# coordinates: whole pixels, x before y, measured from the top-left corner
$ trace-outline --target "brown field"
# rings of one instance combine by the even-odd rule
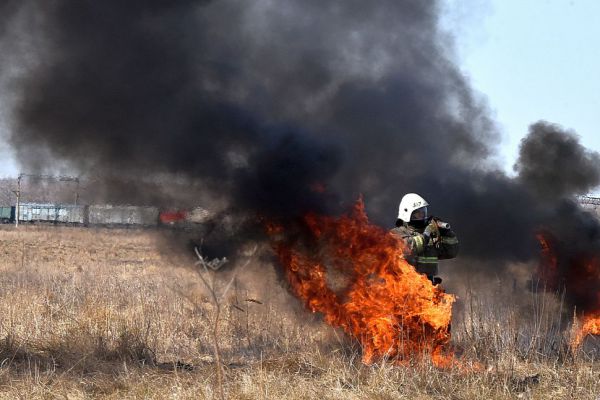
[[[219,398],[221,388],[226,399],[514,399],[600,399],[600,374],[597,338],[588,338],[585,348],[573,354],[567,347],[568,333],[560,328],[569,323],[558,296],[523,291],[519,285],[489,276],[486,283],[457,275],[447,279],[448,289],[459,293],[452,330],[454,346],[462,364],[442,371],[424,360],[397,367],[385,362],[370,366],[360,363],[360,349],[340,332],[323,325],[318,316],[306,312],[287,292],[270,263],[254,260],[237,275],[221,306],[217,337],[223,369],[222,384],[218,382],[213,330],[216,309],[193,263],[193,258],[170,249],[163,232],[145,231],[22,226],[0,228],[0,398],[43,399],[123,398],[178,399]],[[214,279],[220,290],[233,276],[233,267],[204,278]]]

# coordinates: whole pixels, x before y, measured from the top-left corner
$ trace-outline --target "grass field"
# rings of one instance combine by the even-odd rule
[[[567,347],[569,315],[562,307],[559,296],[524,291],[520,282],[491,277],[484,281],[458,274],[447,278],[448,290],[459,294],[452,330],[454,346],[461,365],[441,371],[425,360],[398,367],[385,362],[367,367],[360,362],[360,349],[343,334],[324,325],[318,316],[309,313],[289,294],[269,261],[255,259],[236,275],[227,296],[220,302],[219,325],[214,333],[215,305],[193,265],[195,259],[170,246],[164,232],[148,231],[21,226],[0,228],[0,398],[47,399],[113,398],[194,399],[225,397],[235,399],[504,399],[600,399],[600,370],[597,338],[589,338],[582,350],[572,354]],[[235,268],[230,267],[212,276],[220,291],[233,277]],[[219,385],[214,354],[215,332],[223,368],[222,381]]]

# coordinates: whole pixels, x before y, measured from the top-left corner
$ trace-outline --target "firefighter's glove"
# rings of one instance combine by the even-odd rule
[[[423,234],[425,240],[425,244],[428,244],[432,239],[435,240],[439,235],[439,229],[435,220],[432,220],[427,226],[424,231]]]

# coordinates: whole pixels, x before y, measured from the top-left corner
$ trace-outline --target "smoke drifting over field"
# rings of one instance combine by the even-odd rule
[[[468,168],[491,154],[487,141],[496,134],[446,52],[438,24],[438,8],[430,3],[386,1],[374,7],[363,2],[333,1],[325,5],[318,1],[251,2],[236,1],[120,2],[86,2],[60,1],[44,8],[44,33],[51,49],[32,67],[22,83],[21,101],[17,108],[19,124],[12,139],[24,164],[44,166],[52,159],[67,160],[83,171],[124,171],[133,176],[156,172],[172,172],[202,180],[215,191],[227,194],[234,206],[242,209],[280,215],[298,215],[330,204],[316,187],[322,186],[334,197],[352,202],[360,192],[373,201],[372,211],[383,222],[393,222],[394,206],[401,194],[430,176],[442,179],[457,168]],[[36,148],[42,143],[49,151],[48,158]]]
[[[505,175],[494,163],[498,133],[486,109],[454,62],[450,37],[439,26],[440,3],[433,1],[385,0],[374,3],[356,0],[318,0],[127,1],[60,0],[53,3],[21,1],[22,12],[13,17],[42,16],[36,32],[21,32],[22,37],[43,36],[47,47],[29,66],[18,86],[17,122],[11,140],[23,164],[42,168],[61,159],[83,173],[124,174],[132,178],[167,172],[197,182],[243,214],[291,219],[310,211],[336,213],[363,193],[370,217],[379,224],[392,226],[402,194],[415,190],[429,200],[433,212],[452,222],[460,237],[462,256],[493,261],[495,265],[531,259],[539,250],[533,234],[538,227],[580,219],[580,210],[565,205],[572,194],[583,193],[599,184],[598,155],[585,150],[572,134],[548,123],[537,123],[523,142],[515,179]],[[555,228],[558,235],[577,236],[578,225]]]

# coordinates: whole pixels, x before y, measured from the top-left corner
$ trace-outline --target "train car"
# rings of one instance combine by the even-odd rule
[[[5,224],[14,222],[15,214],[15,207],[13,206],[0,206],[0,223],[1,223]]]
[[[159,220],[160,224],[164,225],[173,226],[183,224],[186,222],[188,212],[185,210],[162,210],[159,214]]]
[[[58,212],[58,222],[80,225],[86,225],[88,221],[87,222],[87,217],[88,213],[87,210],[87,206],[83,205],[60,205]]]
[[[117,205],[90,205],[88,208],[88,219],[89,225],[110,226],[122,226],[147,227],[156,226],[158,223],[159,212],[157,207],[145,206]]]
[[[18,209],[19,222],[24,222],[37,223],[35,222],[70,224],[83,225],[87,223],[86,219],[87,213],[86,206],[80,205],[70,205],[46,203],[20,203]]]
[[[159,222],[161,225],[175,227],[192,227],[197,224],[201,224],[207,221],[210,217],[209,211],[200,207],[196,207],[191,209],[176,209],[162,210],[159,214]]]

